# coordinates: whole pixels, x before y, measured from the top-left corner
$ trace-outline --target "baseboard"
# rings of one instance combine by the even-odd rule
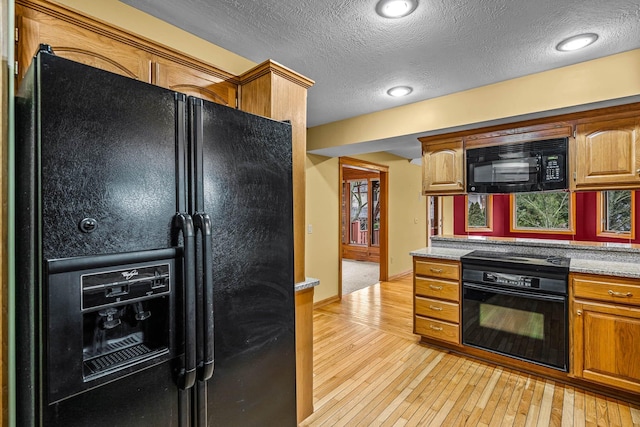
[[[390,277],[385,281],[391,281],[398,280],[407,276],[412,275],[413,271],[412,270],[408,270],[408,271],[403,272]]]
[[[313,304],[313,308],[316,309],[332,303],[340,301],[340,299],[337,295],[332,297],[316,302]]]
[[[314,302],[313,307],[315,309],[317,309],[327,305],[335,302],[339,302],[341,299],[336,295],[320,301]],[[385,281],[387,282],[398,280],[404,278],[413,274],[413,270],[409,270],[404,272],[403,272],[390,277]]]

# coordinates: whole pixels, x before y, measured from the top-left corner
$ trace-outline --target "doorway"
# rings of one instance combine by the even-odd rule
[[[388,166],[381,165],[350,158],[342,157],[340,161],[340,222],[341,226],[340,247],[340,269],[339,296],[367,287],[388,278],[387,263],[388,226],[387,215],[387,200]]]
[[[442,234],[442,204],[439,196],[430,196],[429,199],[427,216],[429,225],[428,228],[428,238],[432,236],[438,236]],[[429,241],[427,244],[429,245]]]

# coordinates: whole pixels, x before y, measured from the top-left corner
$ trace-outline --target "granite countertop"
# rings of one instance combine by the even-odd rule
[[[630,278],[640,278],[640,265],[636,263],[626,262],[602,261],[589,259],[571,258],[570,267],[570,272],[606,275]]]
[[[294,286],[294,290],[296,291],[300,291],[306,289],[314,287],[320,284],[320,283],[319,279],[311,278],[306,276],[305,281],[296,283]]]
[[[445,236],[433,236],[431,239],[433,245],[437,247],[450,247],[453,245],[463,245],[473,247],[473,249],[478,249],[477,245],[488,246],[493,246],[497,248],[503,248],[495,250],[512,250],[517,251],[521,248],[527,250],[533,248],[539,249],[545,252],[550,251],[559,251],[577,253],[603,254],[607,256],[622,256],[631,255],[640,256],[640,245],[636,244],[617,242],[591,242],[568,240],[525,238],[498,237],[490,236],[471,236],[447,235]]]
[[[461,257],[473,251],[469,249],[443,248],[437,247],[426,247],[410,252],[410,256],[427,257],[441,259],[451,260],[455,260],[459,261]]]
[[[606,275],[630,278],[640,278],[640,255],[637,262],[630,259],[626,259],[622,261],[582,258],[579,256],[570,256],[570,272],[575,273],[580,273]],[[428,247],[415,250],[409,253],[412,256],[425,257],[450,260],[459,260],[463,256],[478,248],[476,247],[466,249],[443,247]],[[498,252],[504,252],[509,247],[502,247]],[[493,248],[487,247],[486,250],[494,250]]]

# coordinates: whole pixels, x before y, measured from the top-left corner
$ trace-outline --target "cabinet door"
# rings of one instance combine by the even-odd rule
[[[154,57],[153,83],[172,90],[234,108],[236,107],[236,100],[237,86],[230,82],[226,81],[222,78],[191,67],[162,58]]]
[[[640,150],[639,119],[630,116],[630,118],[602,121],[581,124],[577,128],[576,148],[575,152],[576,158],[575,185],[576,189],[625,188],[640,186]]]
[[[18,82],[22,79],[38,48],[41,43],[50,45],[56,55],[88,65],[132,78],[151,83],[151,55],[141,50],[103,35],[95,33],[80,26],[16,4],[16,22],[20,41],[17,52],[18,68]]]
[[[464,182],[464,163],[463,140],[459,138],[437,142],[423,143],[423,194],[443,194],[464,193],[465,189]]]
[[[640,310],[623,306],[575,301],[573,316],[573,359],[574,366],[573,371],[576,376],[606,385],[634,392],[640,393],[640,345]]]

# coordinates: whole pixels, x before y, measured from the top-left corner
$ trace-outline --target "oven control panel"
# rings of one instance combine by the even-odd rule
[[[489,283],[494,283],[511,286],[531,288],[540,288],[540,279],[535,277],[531,277],[525,276],[491,272],[483,272],[483,281]]]

